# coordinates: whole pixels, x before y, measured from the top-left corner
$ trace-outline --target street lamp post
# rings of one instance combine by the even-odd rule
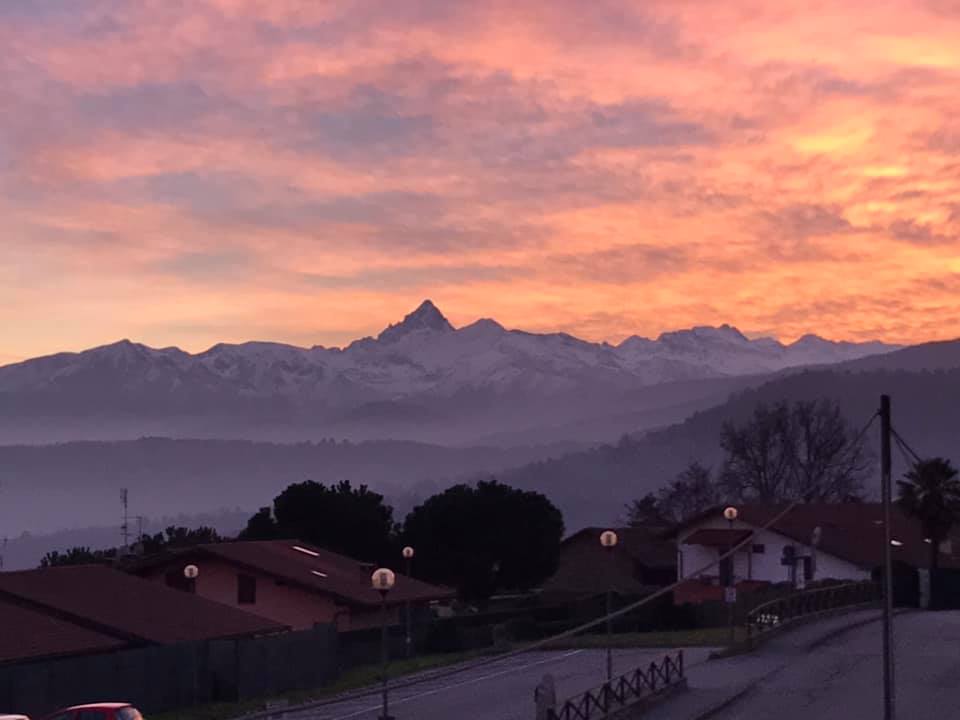
[[[394,720],[389,714],[388,681],[388,660],[389,656],[387,614],[387,594],[394,587],[396,579],[395,573],[391,570],[386,568],[378,568],[372,575],[371,579],[373,588],[381,594],[381,667],[382,689],[382,713],[379,720]]]
[[[410,604],[409,595],[405,605],[405,617],[406,627],[405,646],[407,659],[412,657],[413,652],[412,629],[411,602]],[[412,578],[412,563],[415,553],[414,547],[409,546],[405,546],[402,551],[402,555],[405,560],[405,570],[407,578]]]
[[[200,572],[198,566],[194,564],[188,564],[183,569],[183,576],[188,582],[193,593],[197,590],[195,584]],[[192,693],[193,705],[198,705],[198,687],[199,683],[198,676],[198,660],[195,649],[193,656],[192,669]]]
[[[615,572],[613,551],[618,542],[618,537],[616,533],[610,529],[601,534],[600,539],[601,544],[606,550],[610,558],[609,568],[610,574],[606,596],[606,612],[607,616],[606,623],[607,642],[606,663],[606,671],[607,683],[612,682],[613,672],[612,641],[612,618],[609,616],[613,613],[612,603],[614,578]]]
[[[728,606],[729,644],[732,647],[735,643],[735,608],[736,598],[735,579],[734,575],[735,569],[735,554],[731,554],[727,559],[729,570],[726,577],[725,600]],[[737,520],[739,513],[736,507],[730,506],[725,509],[723,513],[724,518],[728,521],[729,527],[732,531],[735,520]],[[731,537],[728,552],[732,550],[736,544]]]

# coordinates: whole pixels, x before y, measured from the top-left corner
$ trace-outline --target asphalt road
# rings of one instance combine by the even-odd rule
[[[783,669],[762,681],[738,701],[714,716],[718,720],[812,720],[875,720],[883,718],[881,652],[881,624],[876,622],[850,631],[809,652],[791,656]],[[904,720],[941,720],[960,716],[960,612],[917,612],[897,616],[894,626],[896,696],[897,718]]]
[[[565,699],[602,684],[605,672],[605,655],[603,650],[573,650],[566,651],[529,653],[478,668],[391,692],[390,699],[390,714],[398,720],[530,720],[534,715],[533,690],[547,672],[554,676],[558,699]],[[284,720],[372,720],[380,716],[379,697],[365,697],[304,711],[294,711],[283,714]],[[662,658],[669,650],[617,650],[615,654],[615,673],[623,673]],[[685,661],[689,666],[705,662],[709,649],[685,649]]]

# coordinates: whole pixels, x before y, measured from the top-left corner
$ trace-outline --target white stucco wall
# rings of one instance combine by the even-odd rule
[[[794,545],[798,557],[810,554],[810,548],[769,530],[762,530],[738,521],[731,526],[736,530],[752,530],[754,534],[751,544],[736,554],[734,565],[735,581],[754,580],[776,583],[790,581],[792,568],[780,564],[785,545]],[[695,577],[695,571],[717,560],[724,549],[685,544],[684,540],[699,529],[727,529],[731,527],[727,521],[720,518],[709,520],[683,531],[679,538],[678,574],[681,579]],[[813,581],[828,579],[847,580],[870,580],[870,572],[844,560],[821,551],[817,553],[817,561]],[[703,575],[715,577],[719,575],[718,567],[713,567]],[[764,553],[751,552],[754,544],[763,544]],[[797,573],[802,575],[802,564],[797,563]]]

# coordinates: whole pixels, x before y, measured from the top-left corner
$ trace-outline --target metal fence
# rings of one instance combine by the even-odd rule
[[[871,582],[858,582],[831,585],[799,592],[761,604],[750,611],[747,616],[748,637],[751,642],[758,637],[796,621],[830,611],[875,603],[880,600],[881,590],[878,584]]]
[[[35,716],[42,716],[64,706],[116,698],[132,702],[148,714],[180,709],[202,703],[251,699],[296,690],[314,688],[332,682],[337,676],[337,633],[331,624],[308,630],[265,636],[137,648],[72,658],[52,659],[0,666],[0,708]]]
[[[684,679],[684,664],[682,651],[678,651],[677,656],[667,656],[659,663],[653,661],[647,669],[639,668],[599,687],[566,701],[557,709],[547,710],[547,720],[589,720],[606,717],[610,713],[679,684]]]

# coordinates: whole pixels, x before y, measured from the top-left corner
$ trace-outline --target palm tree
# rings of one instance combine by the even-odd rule
[[[939,563],[939,548],[960,516],[960,482],[958,470],[954,468],[949,460],[942,458],[935,458],[917,462],[905,476],[905,480],[898,481],[899,493],[899,504],[906,513],[918,519],[930,544],[930,571],[937,570]]]

